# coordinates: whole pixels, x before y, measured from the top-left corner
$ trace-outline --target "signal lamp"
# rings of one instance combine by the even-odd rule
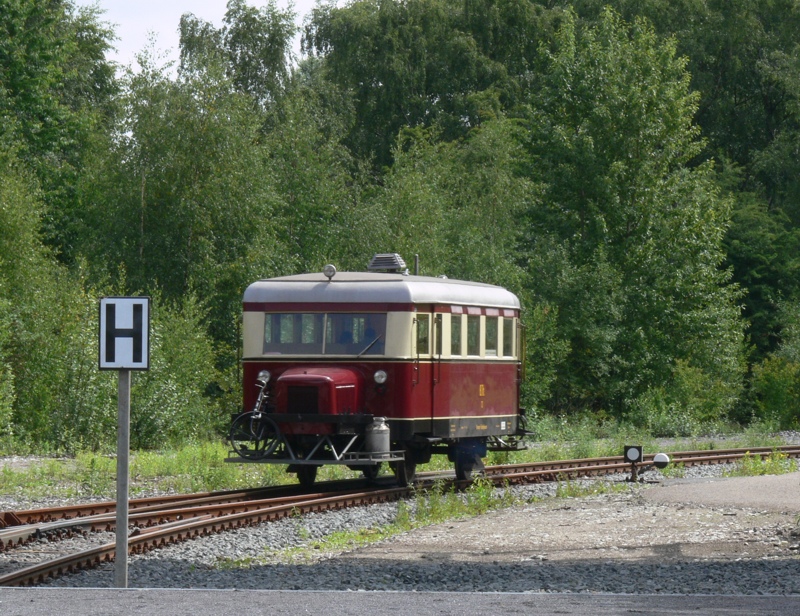
[[[670,459],[668,455],[664,453],[659,453],[654,456],[653,463],[656,468],[661,469],[665,468],[670,462]]]
[[[644,459],[643,448],[642,446],[624,446],[624,457],[625,461],[633,464],[636,463],[643,462]]]

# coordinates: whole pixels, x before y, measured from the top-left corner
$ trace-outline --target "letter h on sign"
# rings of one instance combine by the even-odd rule
[[[100,300],[99,369],[121,369],[144,370],[149,369],[149,297],[107,297]]]

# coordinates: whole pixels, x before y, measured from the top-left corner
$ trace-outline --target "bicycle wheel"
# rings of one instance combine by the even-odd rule
[[[275,422],[263,415],[250,412],[242,414],[233,421],[230,433],[230,441],[234,450],[240,457],[251,460],[261,459],[273,453],[279,444],[281,439],[279,430]]]

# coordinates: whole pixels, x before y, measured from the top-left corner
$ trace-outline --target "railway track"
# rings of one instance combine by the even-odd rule
[[[409,496],[416,490],[428,488],[438,481],[457,482],[441,473],[421,473],[414,488],[391,487],[392,477],[381,478],[368,488],[363,481],[334,482],[319,485],[326,490],[313,494],[301,493],[297,487],[285,487],[186,495],[177,495],[132,500],[129,505],[131,527],[128,543],[129,554],[139,554],[171,544],[232,529],[265,523],[294,515],[393,501]],[[0,551],[9,550],[43,536],[59,538],[79,533],[115,530],[115,502],[109,502],[0,513]],[[486,477],[498,485],[544,482],[623,473],[631,471],[631,464],[617,456],[611,457],[493,466],[486,468]],[[36,585],[46,579],[113,561],[117,545],[113,542],[26,567],[0,576],[0,586]],[[793,458],[800,457],[800,446],[675,452],[669,454],[673,462],[687,466],[735,462],[747,454],[765,457],[776,451]],[[640,468],[652,463],[652,456],[646,456]]]

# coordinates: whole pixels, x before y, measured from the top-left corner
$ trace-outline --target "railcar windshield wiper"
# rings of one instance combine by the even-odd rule
[[[376,338],[371,341],[361,352],[360,351],[356,357],[357,358],[358,358],[367,352],[374,345],[379,341],[383,334],[379,334]]]

